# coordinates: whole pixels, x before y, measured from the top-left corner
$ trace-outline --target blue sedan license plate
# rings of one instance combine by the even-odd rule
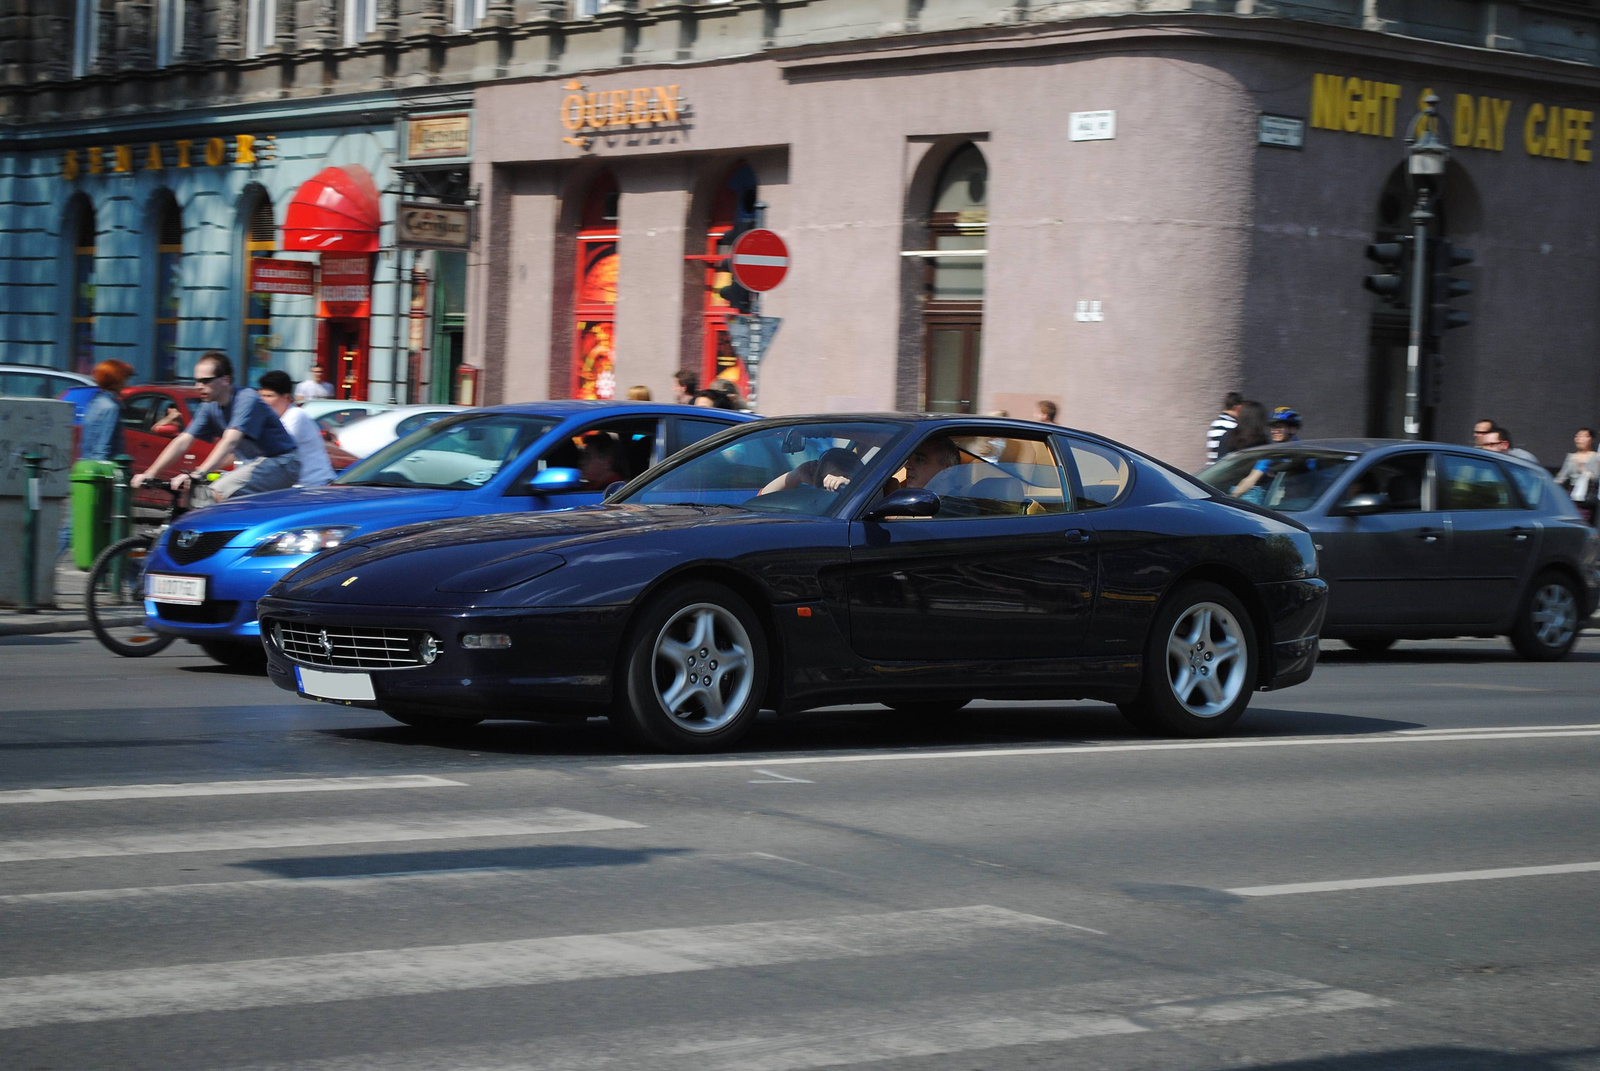
[[[297,683],[300,692],[315,698],[349,701],[375,701],[375,696],[370,675],[366,673],[332,673],[296,666],[295,670]]]

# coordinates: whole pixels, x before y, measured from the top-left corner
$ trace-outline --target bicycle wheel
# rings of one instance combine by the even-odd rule
[[[135,535],[120,541],[105,549],[96,560],[91,570],[85,592],[85,602],[89,623],[97,639],[112,652],[125,657],[145,657],[161,651],[171,644],[175,637],[158,633],[144,623],[144,590],[145,562],[154,541],[149,535]]]

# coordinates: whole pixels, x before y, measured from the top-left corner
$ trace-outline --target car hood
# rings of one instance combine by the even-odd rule
[[[241,530],[240,539],[253,538],[258,527],[269,527],[273,532],[291,528],[350,524],[369,531],[417,521],[421,517],[430,517],[462,512],[466,492],[403,488],[331,485],[307,488],[294,488],[250,496],[198,509],[177,520],[174,528],[206,531]]]
[[[616,505],[538,514],[503,514],[452,521],[416,524],[346,541],[339,548],[321,554],[284,577],[268,595],[316,602],[352,604],[433,605],[463,602],[460,595],[444,598],[435,590],[448,581],[452,591],[505,589],[582,556],[610,550],[615,542],[702,528],[712,523],[720,526],[767,523],[779,519],[771,514],[743,512],[730,507]],[[784,514],[786,521],[813,520]]]

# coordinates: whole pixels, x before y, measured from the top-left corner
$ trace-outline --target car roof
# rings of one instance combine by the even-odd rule
[[[722,410],[663,402],[646,402],[562,399],[554,400],[508,403],[484,408],[480,411],[493,412],[512,412],[557,417],[563,419],[580,414],[610,412],[621,414],[676,414],[688,416],[705,416],[710,413],[721,419],[747,420],[756,418],[756,414],[734,410]]]
[[[34,373],[55,376],[77,381],[85,385],[95,385],[92,377],[79,373],[44,365],[9,363],[0,363],[0,372],[7,373]]]
[[[1503,461],[1515,461],[1526,465],[1533,464],[1515,455],[1493,452],[1469,445],[1427,440],[1368,438],[1320,439],[1298,440],[1285,443],[1270,443],[1240,451],[1241,454],[1249,454],[1281,452],[1287,449],[1305,449],[1328,453],[1343,453],[1365,455],[1371,453],[1416,450],[1441,450],[1486,456]]]

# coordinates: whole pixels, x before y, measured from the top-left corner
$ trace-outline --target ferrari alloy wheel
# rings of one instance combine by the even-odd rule
[[[673,751],[705,751],[726,747],[744,733],[757,716],[766,687],[767,663],[765,635],[752,609],[734,592],[716,583],[696,582],[673,588],[654,599],[640,616],[631,635],[620,714],[625,724],[650,745]]]
[[[1228,729],[1242,714],[1254,689],[1257,672],[1256,641],[1250,616],[1234,594],[1216,584],[1194,583],[1175,591],[1154,618],[1147,642],[1143,681],[1139,698],[1121,708],[1129,721],[1142,730],[1189,737],[1215,736]]]
[[[1510,637],[1515,648],[1525,659],[1536,661],[1553,661],[1562,659],[1570,652],[1579,631],[1579,610],[1578,597],[1571,583],[1559,573],[1548,571],[1536,577],[1520,610]]]

